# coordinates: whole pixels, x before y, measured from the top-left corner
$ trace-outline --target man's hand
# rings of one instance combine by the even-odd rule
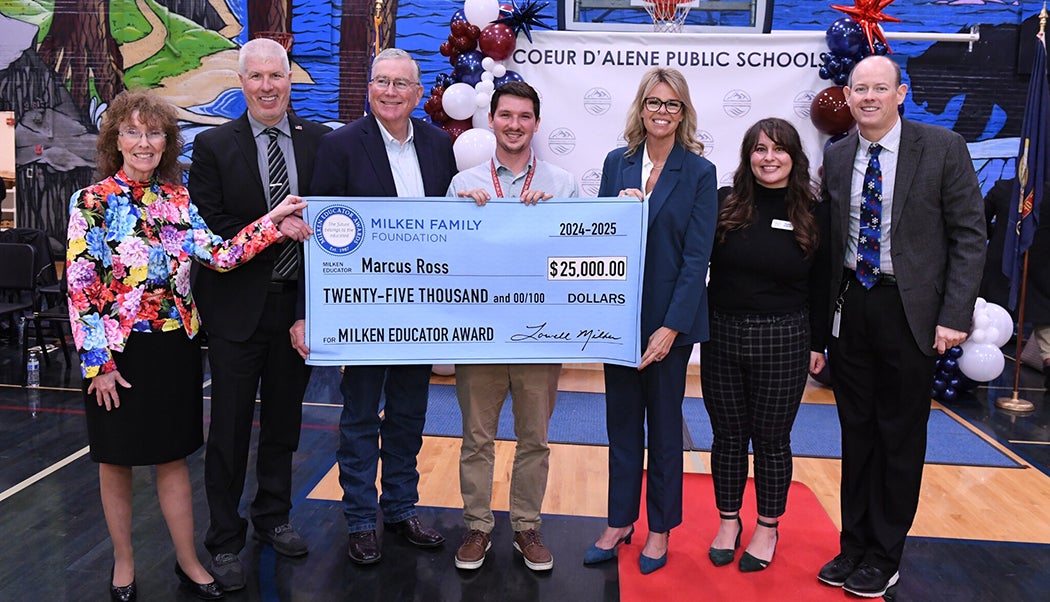
[[[98,406],[104,406],[108,412],[120,406],[117,384],[124,388],[131,388],[132,385],[125,380],[116,369],[114,371],[96,376],[92,378],[88,388],[88,394],[95,393]]]
[[[540,201],[544,201],[553,197],[553,195],[542,191],[534,190],[523,190],[521,196],[521,201],[527,205],[535,205]]]
[[[809,366],[809,372],[813,375],[817,375],[824,369],[826,362],[825,355],[820,352],[811,351],[811,354]]]
[[[489,194],[485,189],[480,188],[478,189],[462,191],[458,192],[458,196],[462,198],[469,198],[473,199],[477,206],[484,206],[491,198]]]
[[[313,233],[308,224],[299,217],[293,215],[284,218],[279,225],[279,229],[283,235],[295,241],[300,242],[305,241]]]
[[[939,354],[942,354],[950,348],[961,344],[967,339],[968,335],[967,333],[939,325],[937,325],[935,332],[935,342],[933,346]]]
[[[305,341],[305,320],[300,319],[294,322],[289,331],[290,335],[291,345],[305,361],[309,353],[309,349]]]

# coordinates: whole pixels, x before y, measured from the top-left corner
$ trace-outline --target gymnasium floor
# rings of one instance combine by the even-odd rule
[[[607,449],[600,445],[553,445],[544,524],[545,540],[556,556],[556,568],[548,574],[531,573],[512,550],[506,514],[498,515],[492,550],[482,570],[471,573],[454,570],[451,560],[463,532],[458,486],[458,438],[426,437],[419,459],[421,516],[444,532],[449,542],[436,552],[415,550],[396,537],[383,539],[383,562],[373,567],[355,567],[346,558],[346,537],[334,467],[340,403],[335,369],[315,370],[304,412],[301,447],[295,458],[293,522],[312,547],[304,559],[286,559],[250,539],[241,556],[249,572],[249,586],[229,600],[573,600],[620,600],[616,564],[584,569],[581,556],[604,524]],[[1009,392],[981,387],[944,409],[972,433],[962,441],[981,446],[990,444],[1016,463],[1016,468],[928,463],[919,513],[906,550],[895,600],[1042,600],[1050,589],[1050,406],[1043,400],[1042,375],[1023,367],[1021,394],[1036,403],[1037,412],[1023,417],[996,411],[993,399]],[[0,600],[106,600],[111,551],[98,497],[97,470],[87,457],[78,368],[67,369],[59,351],[50,352],[51,364],[42,367],[42,387],[34,392],[18,386],[20,357],[14,343],[0,343]],[[150,469],[135,470],[134,535],[140,600],[191,600],[172,574],[174,555],[157,503]],[[833,521],[838,522],[838,459],[796,457],[794,478],[811,488]],[[563,370],[561,390],[601,392],[601,372],[596,365]],[[194,487],[197,540],[202,542],[208,514],[203,492],[202,451],[188,458]],[[513,443],[498,442],[494,509],[505,510]],[[803,403],[833,404],[832,392],[811,382]],[[687,451],[686,471],[706,472],[707,452]],[[688,395],[700,396],[699,375],[690,375]],[[434,383],[453,382],[449,377],[435,377]],[[246,491],[255,489],[251,472]],[[765,600],[781,600],[774,591]],[[208,554],[198,542],[201,559]]]

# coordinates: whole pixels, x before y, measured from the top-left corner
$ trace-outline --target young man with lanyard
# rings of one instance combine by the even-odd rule
[[[455,557],[455,567],[462,569],[480,569],[490,545],[490,535],[495,523],[491,508],[495,438],[501,409],[509,389],[513,405],[514,427],[517,439],[510,490],[510,519],[515,532],[514,547],[523,555],[526,565],[533,570],[550,570],[553,566],[553,556],[543,543],[540,533],[540,512],[547,483],[549,458],[548,425],[554,408],[561,365],[557,364],[496,364],[484,365],[456,364],[457,395],[463,416],[463,435],[460,464],[460,478],[467,534]],[[531,141],[539,126],[540,102],[536,91],[525,82],[511,82],[495,90],[490,103],[489,124],[496,137],[495,155],[490,161],[456,174],[450,185],[447,196],[469,198],[481,207],[494,197],[517,197],[528,206],[552,198],[577,197],[578,191],[574,176],[562,169],[538,159],[531,150]]]

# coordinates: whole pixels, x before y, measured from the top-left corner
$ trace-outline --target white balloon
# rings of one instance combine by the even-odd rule
[[[496,63],[493,67],[491,71],[492,75],[496,78],[502,77],[506,74],[507,70],[506,66],[501,63]]]
[[[975,343],[982,344],[989,343],[988,330],[987,328],[974,328],[968,337],[967,341],[971,341]]]
[[[988,382],[1000,376],[1005,365],[1005,358],[999,348],[989,342],[983,344],[970,341],[966,341],[961,346],[963,352],[958,361],[958,367],[965,376],[976,382]]]
[[[998,336],[993,338],[990,342],[999,348],[1008,343],[1014,332],[1014,322],[1012,317],[1006,309],[994,303],[986,303],[985,312],[989,317],[990,321],[990,326],[994,327],[998,332]]]
[[[477,108],[483,108],[488,106],[490,98],[489,94],[482,92],[477,92],[475,98]]]
[[[471,85],[460,82],[452,85],[445,89],[442,98],[442,107],[446,114],[452,119],[459,120],[471,118],[475,111],[476,107],[476,93]]]
[[[464,14],[468,22],[481,28],[488,26],[491,22],[499,18],[500,11],[498,0],[465,0],[464,7]]]
[[[987,311],[982,311],[978,310],[974,312],[973,319],[973,324],[974,328],[986,328],[991,326],[991,319],[989,316]]]
[[[462,133],[457,139],[453,148],[458,170],[463,171],[480,164],[492,157],[496,146],[495,136],[492,132],[486,129],[472,128]]]
[[[485,93],[491,95],[495,87],[493,82],[491,79],[487,80],[484,79],[475,85],[475,90],[480,93]]]
[[[436,364],[432,366],[432,372],[440,376],[451,376],[455,374],[455,366],[452,364]]]
[[[978,310],[983,310],[987,304],[986,300],[982,297],[978,297],[975,302],[975,309]]]
[[[479,108],[475,113],[472,119],[473,126],[474,128],[489,129],[488,107],[483,108]]]
[[[486,72],[491,71],[492,67],[497,63],[492,57],[484,57],[482,61],[482,67]]]
[[[494,75],[489,71],[487,70],[481,74],[481,81],[485,81],[492,82],[494,79]]]

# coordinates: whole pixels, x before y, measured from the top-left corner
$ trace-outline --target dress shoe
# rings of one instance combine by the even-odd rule
[[[738,567],[741,572],[755,572],[763,570],[769,566],[773,558],[772,556],[767,560],[760,559],[745,551],[738,564]],[[768,528],[777,529],[779,521],[771,523],[758,519],[757,521],[758,525]],[[774,555],[777,541],[780,533],[775,532],[774,549]]]
[[[836,587],[842,587],[849,576],[853,573],[860,561],[860,557],[854,557],[841,553],[823,566],[818,575],[818,580],[828,585]]]
[[[423,548],[431,548],[440,546],[446,539],[436,530],[423,524],[417,516],[412,516],[404,520],[392,523],[384,523],[384,529],[402,536],[413,545]]]
[[[487,552],[491,546],[490,534],[476,529],[471,529],[465,534],[464,539],[455,556],[455,564],[456,568],[468,570],[474,570],[480,568],[484,562]]]
[[[734,560],[735,552],[741,545],[742,523],[739,513],[733,514],[720,513],[720,518],[724,520],[731,520],[735,518],[738,525],[738,533],[736,537],[733,549],[724,549],[709,547],[709,558],[716,568],[730,564]]]
[[[110,598],[112,602],[131,602],[137,600],[137,588],[134,578],[129,585],[123,586],[117,586],[113,585],[113,580],[115,567],[111,568],[110,589]]]
[[[175,573],[181,583],[191,590],[198,599],[207,600],[216,600],[224,598],[224,592],[217,582],[213,580],[210,583],[202,584],[196,582],[185,573],[177,561],[175,562]]]
[[[209,571],[222,589],[227,592],[240,590],[244,588],[246,584],[246,580],[243,566],[238,556],[232,553],[220,553],[213,556],[209,567]]]
[[[544,571],[552,569],[554,560],[550,550],[544,545],[540,532],[534,528],[516,532],[514,537],[513,546],[522,556],[527,567],[534,571]]]
[[[633,524],[627,534],[617,540],[612,549],[605,549],[593,544],[586,553],[583,562],[585,565],[601,563],[616,557],[618,546],[622,543],[630,544],[634,530]]]
[[[266,543],[270,543],[278,554],[289,557],[297,557],[305,555],[309,552],[306,542],[295,530],[290,524],[286,523],[278,526],[272,529],[264,530],[255,529],[254,534],[255,539]]]
[[[649,574],[661,568],[666,565],[668,553],[666,551],[661,557],[657,558],[648,557],[644,553],[640,554],[639,563],[640,572],[644,575]],[[668,546],[669,544],[669,531],[668,533]]]
[[[857,596],[868,598],[882,597],[890,587],[894,586],[899,581],[899,572],[895,571],[891,573],[862,562],[857,568],[844,582],[843,589],[848,592]]]
[[[350,533],[349,538],[348,556],[352,562],[361,565],[368,565],[376,563],[381,559],[381,555],[375,530],[373,530]]]

